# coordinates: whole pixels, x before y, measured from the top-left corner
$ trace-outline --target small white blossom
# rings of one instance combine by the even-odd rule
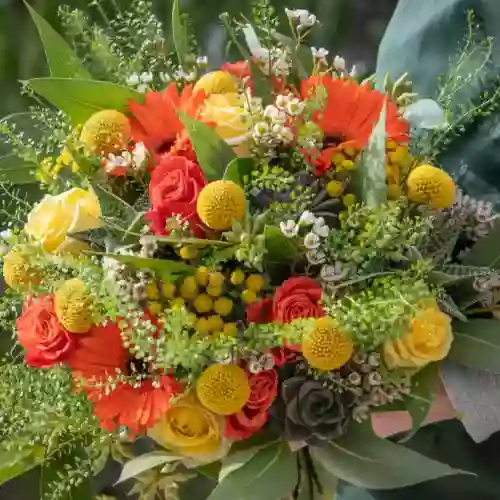
[[[292,131],[289,127],[282,127],[281,131],[279,132],[278,137],[282,143],[286,145],[291,143],[294,139],[294,135]]]
[[[345,72],[346,68],[346,62],[344,58],[338,55],[336,55],[333,62],[333,65],[336,70],[341,73]]]
[[[324,218],[320,217],[319,216],[314,223],[312,231],[319,236],[325,238],[328,236],[330,231],[328,226],[326,224]]]
[[[208,65],[208,57],[206,56],[198,56],[196,60],[196,64],[201,67],[204,67]]]
[[[285,8],[285,12],[288,18],[293,21],[299,18],[299,12],[298,10]]]
[[[317,49],[316,47],[311,47],[311,51],[313,56],[313,58],[317,59],[320,61],[324,62],[329,53],[328,49],[322,48]]]
[[[121,168],[130,168],[132,161],[132,157],[129,151],[125,151],[120,155],[116,155],[112,153],[109,154],[106,160],[105,169],[108,173],[116,169]]]
[[[276,97],[275,104],[276,102],[276,107],[281,110],[285,110],[290,102],[292,98],[290,95],[287,95],[281,94]]]
[[[190,81],[194,81],[196,78],[196,71],[187,72],[181,68],[174,72],[174,79],[177,80],[182,80],[190,82]]]
[[[338,262],[333,265],[324,265],[321,270],[320,274],[322,279],[326,282],[332,282],[339,281],[344,278],[346,273],[342,269],[342,265]]]
[[[299,231],[299,226],[292,220],[288,220],[285,222],[280,222],[280,227],[281,231],[286,237],[291,238],[296,237]]]
[[[304,9],[299,9],[295,12],[297,13],[298,23],[298,29],[304,29],[309,28],[313,26],[317,23],[317,19],[316,15],[310,13],[308,10]]]
[[[315,215],[312,212],[305,210],[300,217],[299,222],[299,224],[306,225],[311,225],[315,223],[316,219]]]
[[[6,241],[10,240],[11,237],[12,239],[13,233],[11,229],[7,229],[0,232],[0,238]]]
[[[265,136],[269,134],[270,130],[270,127],[268,123],[263,121],[264,122],[258,122],[254,127],[253,134],[255,138],[260,138]]]
[[[153,80],[153,74],[150,72],[142,72],[140,76],[140,81],[144,84],[148,84],[152,82]]]
[[[315,250],[316,249],[320,246],[321,242],[319,236],[312,232],[307,234],[304,238],[304,245],[307,249],[311,250]]]
[[[351,70],[349,74],[350,77],[355,78],[358,74],[357,68],[356,65],[353,65]]]
[[[168,73],[164,72],[160,72],[159,76],[161,81],[164,83],[167,83],[171,81],[172,79],[172,78]]]
[[[297,98],[293,98],[287,103],[286,107],[286,111],[289,115],[294,116],[298,116],[302,114],[305,108],[305,103]]]
[[[142,167],[146,160],[148,155],[147,150],[144,144],[144,143],[141,142],[136,144],[132,154],[133,161],[134,165],[138,168]]]
[[[306,255],[307,258],[309,263],[313,265],[317,265],[321,264],[326,261],[326,256],[324,252],[321,250],[310,250]]]
[[[140,82],[139,74],[137,73],[133,73],[127,78],[126,83],[131,86],[135,86],[139,84]]]
[[[273,356],[270,354],[264,354],[259,358],[259,363],[264,371],[268,371],[274,368],[275,364]]]
[[[275,106],[273,105],[267,105],[264,111],[264,116],[274,122],[284,122],[286,119],[286,115]]]

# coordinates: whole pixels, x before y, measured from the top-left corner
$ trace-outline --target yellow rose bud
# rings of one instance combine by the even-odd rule
[[[238,82],[230,73],[223,71],[213,71],[202,76],[195,85],[194,90],[195,93],[202,90],[208,95],[215,94],[219,94],[234,93],[238,91]]]
[[[42,244],[47,252],[76,252],[86,248],[85,244],[70,237],[69,234],[95,229],[101,226],[100,216],[101,212],[98,198],[93,191],[87,191],[76,187],[57,196],[47,195],[41,202],[37,204],[28,216],[28,221],[24,229],[27,235]]]
[[[260,291],[264,285],[265,281],[263,277],[262,276],[257,274],[254,274],[249,276],[246,280],[246,288],[256,293],[260,292]]]
[[[250,137],[251,120],[248,112],[244,107],[244,97],[236,93],[226,93],[224,94],[212,94],[206,100],[203,115],[204,120],[214,123],[217,134],[225,140],[230,146],[237,146],[247,141]]]
[[[420,309],[412,320],[409,330],[399,339],[387,342],[384,346],[384,359],[388,368],[421,368],[430,363],[444,359],[448,354],[453,338],[451,323],[451,319],[437,308]]]
[[[169,408],[163,417],[153,428],[149,430],[148,435],[162,446],[181,455],[209,461],[212,456],[215,461],[217,459],[223,443],[222,439],[225,425],[225,419],[212,413],[201,405],[193,392],[180,398]]]
[[[236,269],[231,275],[230,279],[232,284],[237,285],[241,285],[244,283],[245,279],[245,273],[240,269]]]
[[[221,316],[227,316],[231,312],[233,305],[233,303],[231,299],[225,297],[221,297],[215,301],[214,306],[214,311]]]

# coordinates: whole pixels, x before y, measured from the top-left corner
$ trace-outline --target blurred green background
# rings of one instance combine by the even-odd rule
[[[284,15],[284,8],[306,8],[317,15],[322,24],[311,37],[311,45],[328,48],[332,53],[344,55],[349,64],[356,64],[361,72],[374,69],[377,47],[398,0],[273,0],[273,4],[280,15]],[[35,76],[42,76],[47,73],[46,66],[40,42],[22,0],[0,0],[0,117],[24,109],[28,103],[20,95],[18,81]],[[226,41],[224,32],[218,22],[218,14],[227,11],[235,15],[241,12],[250,15],[252,0],[181,0],[182,10],[189,12],[194,24],[200,45],[214,68],[222,63]],[[94,2],[86,0],[67,0],[63,2],[52,0],[28,0],[30,4],[54,26],[59,27],[57,9],[59,5],[65,4],[91,12],[95,11]],[[169,25],[171,0],[154,0],[154,6],[159,18]],[[116,0],[122,8],[127,9],[130,0]],[[109,0],[97,0],[105,10]]]

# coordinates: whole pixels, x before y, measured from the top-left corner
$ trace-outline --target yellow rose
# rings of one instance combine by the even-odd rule
[[[409,331],[404,334],[401,338],[394,341],[388,341],[384,346],[384,357],[386,365],[391,369],[396,368],[421,368],[429,363],[445,359],[450,349],[453,338],[450,318],[435,307],[419,309],[416,316],[412,319]]]
[[[246,142],[250,137],[251,120],[248,112],[244,107],[244,97],[236,93],[227,93],[223,94],[212,94],[206,99],[203,114],[204,120],[215,124],[215,129],[219,136],[223,138],[230,146],[239,146]]]
[[[68,236],[71,233],[75,233],[97,228],[101,226],[100,218],[101,214],[99,201],[94,192],[78,188],[74,188],[56,196],[48,195],[39,203],[35,207],[29,215],[25,230],[26,234],[39,241],[48,252],[77,251],[86,247],[82,243]]]
[[[150,437],[166,448],[183,456],[204,460],[218,459],[223,445],[223,436],[225,419],[212,413],[202,406],[193,392],[183,396],[168,410],[164,416],[148,433]]]

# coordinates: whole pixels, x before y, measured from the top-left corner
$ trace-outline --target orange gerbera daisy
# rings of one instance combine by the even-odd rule
[[[408,142],[409,125],[399,114],[397,105],[387,99],[386,95],[374,89],[368,84],[360,84],[353,80],[334,78],[328,75],[314,76],[302,82],[302,95],[305,100],[312,95],[316,86],[323,86],[328,94],[324,108],[313,118],[323,131],[325,135],[325,144],[330,149],[341,151],[346,148],[363,149],[367,144],[374,127],[379,119],[384,102],[387,101],[387,116],[386,129],[388,138],[400,143]],[[329,151],[330,156],[335,151]]]
[[[133,385],[119,381],[112,390],[107,390],[103,385],[118,372],[125,375],[149,374],[147,364],[132,357],[122,344],[120,330],[116,324],[110,322],[105,326],[94,327],[87,335],[79,337],[78,346],[66,363],[72,368],[75,379],[93,404],[94,412],[101,422],[101,426],[111,432],[121,426],[126,427],[134,434],[142,432],[151,427],[160,419],[170,406],[171,397],[179,391],[179,385],[172,376],[158,375],[154,381],[148,378],[138,381]]]
[[[132,115],[130,121],[132,132],[132,139],[136,142],[142,142],[151,153],[156,154],[167,153],[175,142],[177,137],[184,129],[182,122],[176,112],[181,111],[191,116],[195,117],[206,96],[203,91],[193,92],[193,85],[186,86],[179,94],[177,86],[172,83],[162,92],[147,91],[144,104],[130,102],[128,107]]]

